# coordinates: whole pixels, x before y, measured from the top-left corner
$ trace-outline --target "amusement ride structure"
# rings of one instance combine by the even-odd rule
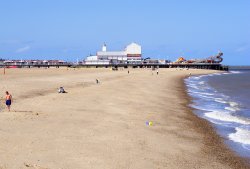
[[[221,63],[223,60],[222,55],[223,57],[223,53],[221,52],[220,51],[217,55],[208,57],[209,58],[201,59],[196,59],[186,60],[185,58],[181,57],[177,59],[178,60],[173,63],[196,63],[194,64],[201,63]]]

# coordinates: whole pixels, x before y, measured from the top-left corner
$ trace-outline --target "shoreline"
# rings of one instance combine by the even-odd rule
[[[191,73],[195,75],[212,73],[217,71],[199,70],[192,70],[160,69],[159,75],[149,69],[145,70],[139,69],[131,70],[129,75],[124,71],[115,71],[95,69],[91,70],[81,69],[67,71],[62,69],[38,70],[33,71],[20,69],[9,72],[8,76],[0,77],[3,82],[0,86],[3,91],[8,89],[14,97],[13,112],[1,112],[0,127],[0,147],[0,166],[8,169],[21,168],[24,163],[45,168],[87,168],[156,168],[163,169],[168,168],[175,169],[198,168],[247,168],[245,163],[225,146],[215,131],[209,123],[194,114],[189,104],[192,100],[187,94],[184,79]],[[63,85],[68,94],[58,94],[56,88]],[[96,77],[100,80],[100,84],[96,85],[95,81]],[[153,126],[147,125],[147,121],[153,121]],[[17,159],[14,163],[13,158]]]
[[[249,159],[241,157],[228,147],[224,142],[224,138],[223,138],[217,133],[215,128],[214,128],[210,122],[205,119],[203,119],[195,114],[195,109],[189,106],[193,99],[188,93],[187,91],[187,87],[185,83],[185,79],[189,77],[187,76],[186,76],[181,79],[184,92],[182,93],[184,93],[182,97],[185,98],[186,102],[185,106],[191,119],[194,121],[193,126],[189,126],[194,128],[198,133],[202,134],[204,138],[204,142],[203,153],[206,154],[215,155],[215,159],[216,157],[217,159],[225,164],[227,164],[231,167],[237,169],[245,169],[250,168],[250,164],[247,160]],[[199,75],[191,75],[194,76],[198,76],[203,75],[201,74]]]

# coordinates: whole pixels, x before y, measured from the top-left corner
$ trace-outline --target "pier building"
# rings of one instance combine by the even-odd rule
[[[132,44],[127,45],[124,50],[118,51],[109,51],[107,50],[107,46],[105,43],[102,47],[102,50],[97,52],[98,53],[94,56],[89,56],[84,60],[85,64],[126,64],[136,64],[141,63],[142,59],[142,51],[141,46],[135,43],[130,43]]]

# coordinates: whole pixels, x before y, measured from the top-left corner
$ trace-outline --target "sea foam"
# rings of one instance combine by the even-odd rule
[[[244,128],[239,127],[236,127],[236,132],[234,133],[229,134],[229,139],[235,142],[241,143],[243,144],[250,145],[250,131],[247,129],[243,127]]]
[[[191,77],[185,80],[187,87],[188,94],[194,98],[190,106],[195,109],[195,113],[199,116],[213,123],[220,135],[225,137],[231,144],[235,145],[231,147],[242,155],[246,155],[250,157],[250,117],[248,113],[249,107],[245,102],[242,102],[242,95],[245,96],[247,93],[246,89],[244,94],[238,95],[230,88],[226,87],[236,87],[235,90],[241,85],[250,84],[243,81],[236,81],[239,80],[244,80],[248,78],[243,72],[237,71],[232,71],[230,72],[226,72],[200,76],[196,77]],[[227,82],[224,86],[220,84],[216,85],[217,83],[224,82],[225,79]],[[231,84],[230,79],[232,78],[236,79],[234,83]],[[211,83],[214,87],[210,86]],[[238,86],[232,86],[234,85],[240,85]],[[241,153],[246,151],[246,153]],[[218,79],[222,79],[222,81]]]
[[[230,122],[242,124],[249,124],[250,126],[250,119],[245,118],[243,117],[235,116],[230,113],[220,112],[212,111],[214,112],[209,112],[205,113],[205,115],[206,117],[221,121],[228,122]]]

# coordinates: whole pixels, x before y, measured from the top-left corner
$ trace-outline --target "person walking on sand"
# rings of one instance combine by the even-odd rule
[[[12,98],[11,94],[7,91],[6,92],[6,97],[5,95],[6,105],[8,109],[9,112],[10,110],[10,109]]]
[[[96,84],[99,84],[99,80],[97,78],[96,80]]]

